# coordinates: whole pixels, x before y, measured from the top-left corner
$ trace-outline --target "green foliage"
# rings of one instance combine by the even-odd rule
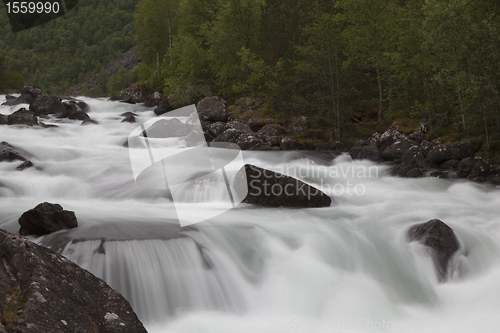
[[[120,55],[136,44],[133,13],[137,0],[108,0],[104,1],[88,0],[83,0],[64,16],[37,27],[17,33],[12,32],[3,4],[0,5],[0,57],[5,58],[5,66],[11,71],[21,73],[27,81],[39,85],[46,94],[63,94],[65,90],[93,74],[112,59]]]

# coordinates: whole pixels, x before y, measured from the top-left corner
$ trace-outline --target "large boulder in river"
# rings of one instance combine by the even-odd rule
[[[243,202],[248,203],[271,207],[291,207],[300,208],[323,207],[329,207],[332,201],[331,198],[320,190],[301,181],[295,178],[288,176],[252,165],[247,164],[244,166],[246,174],[246,180],[248,187],[248,194]]]
[[[198,102],[197,106],[197,110],[199,115],[200,120],[217,121],[227,121],[229,116],[227,108],[226,101],[220,97],[214,96],[212,97],[207,97]]]
[[[40,87],[34,84],[28,84],[24,86],[21,92],[21,96],[24,95],[29,95],[34,99],[32,100],[36,100],[38,96],[42,95],[42,91],[41,91]]]
[[[42,235],[51,233],[63,229],[68,229],[77,227],[78,223],[74,212],[65,210],[58,204],[53,204],[45,202],[38,205],[33,209],[26,211],[19,219],[19,223],[21,227],[19,231],[20,235]]]
[[[425,223],[413,226],[408,232],[407,236],[409,241],[417,241],[426,246],[431,250],[431,254],[437,270],[438,276],[441,281],[445,280],[447,274],[448,264],[452,256],[459,248],[459,244],[455,234],[450,227],[438,219],[434,219]]]
[[[173,109],[168,98],[163,98],[158,104],[158,106],[154,109],[154,113],[157,115],[161,115],[170,111],[173,110]]]
[[[6,115],[0,114],[0,125],[7,125],[8,123],[8,116]]]
[[[32,158],[33,158],[33,156],[27,152],[19,148],[15,147],[4,141],[3,140],[0,144],[0,162],[3,161],[11,161],[16,160],[27,161]]]
[[[471,140],[467,140],[463,141],[450,144],[437,145],[432,148],[427,155],[427,159],[434,163],[439,164],[452,159],[456,159],[460,160],[467,157],[472,157],[474,154],[480,147],[472,142]]]
[[[9,126],[10,125],[27,125],[29,126],[38,125],[38,121],[36,116],[34,112],[32,111],[27,110],[24,108],[22,108],[18,110],[11,114],[7,117]]]
[[[405,136],[403,136],[392,144],[383,150],[382,155],[384,159],[389,161],[393,161],[397,159],[401,159],[404,154],[413,146],[418,145],[418,142],[412,140]]]
[[[366,144],[366,142],[362,140],[359,140],[349,151],[349,153],[352,159],[367,159],[372,161],[376,161],[380,160],[381,156],[381,154],[379,150],[375,144]]]
[[[0,303],[3,309],[2,322],[8,332],[53,333],[69,332],[80,333],[96,332],[101,333],[147,333],[126,299],[103,281],[64,257],[47,248],[38,245],[25,238],[0,230],[0,289]]]
[[[36,116],[43,115],[62,113],[66,111],[66,106],[61,102],[60,98],[54,96],[50,96],[42,95],[37,97],[37,98],[30,106],[30,110],[34,112]]]

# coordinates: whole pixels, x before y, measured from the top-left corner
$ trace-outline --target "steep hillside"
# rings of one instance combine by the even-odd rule
[[[138,0],[81,0],[77,6],[67,14],[46,24],[24,31],[13,33],[9,23],[4,4],[0,1],[0,58],[5,58],[5,68],[10,71],[21,73],[25,81],[39,85],[47,94],[62,94],[70,87],[92,76],[113,59],[119,57],[136,44],[136,38],[134,30],[134,10]]]

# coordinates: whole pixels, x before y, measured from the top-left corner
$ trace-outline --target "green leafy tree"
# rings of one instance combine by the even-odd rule
[[[176,15],[179,5],[178,0],[140,0],[136,8],[135,25],[144,60],[150,64],[156,63],[157,77],[159,83],[161,75],[161,64],[166,54],[171,55],[173,44],[173,36],[177,30]]]
[[[341,88],[341,60],[340,40],[341,26],[335,15],[323,14],[315,24],[304,30],[307,40],[304,45],[298,47],[298,52],[302,56],[302,60],[297,67],[306,75],[311,75],[318,81],[327,87],[332,112],[331,113],[335,126],[335,138],[338,143],[341,139],[341,108],[340,104]]]

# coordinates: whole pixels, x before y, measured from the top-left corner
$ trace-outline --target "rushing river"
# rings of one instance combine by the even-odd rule
[[[123,145],[131,131],[154,116],[152,109],[99,99],[82,98],[91,108],[89,114],[99,125],[80,126],[81,121],[47,122],[57,124],[58,128],[15,126],[0,126],[0,139],[25,150],[34,156],[33,163],[38,167],[16,172],[19,161],[0,163],[0,181],[8,187],[0,190],[0,228],[15,233],[19,228],[18,219],[22,213],[45,201],[59,204],[76,213],[80,227],[32,240],[53,248],[106,281],[126,297],[150,333],[166,333],[367,332],[500,332],[500,191],[494,187],[462,181],[431,178],[405,179],[389,176],[386,166],[363,161],[352,161],[349,156],[314,152],[243,152],[245,162],[293,175],[331,195],[335,199],[329,208],[299,209],[269,208],[241,205],[211,220],[183,227],[173,218],[173,203],[163,191],[140,188],[134,181],[128,150]],[[446,283],[439,283],[431,258],[423,246],[406,241],[406,233],[411,226],[435,218],[441,219],[454,230],[462,247],[452,262],[452,270]],[[138,124],[121,123],[120,114],[128,111],[137,112]],[[9,114],[21,108],[0,106],[0,113]],[[201,193],[186,192],[186,200]]]

